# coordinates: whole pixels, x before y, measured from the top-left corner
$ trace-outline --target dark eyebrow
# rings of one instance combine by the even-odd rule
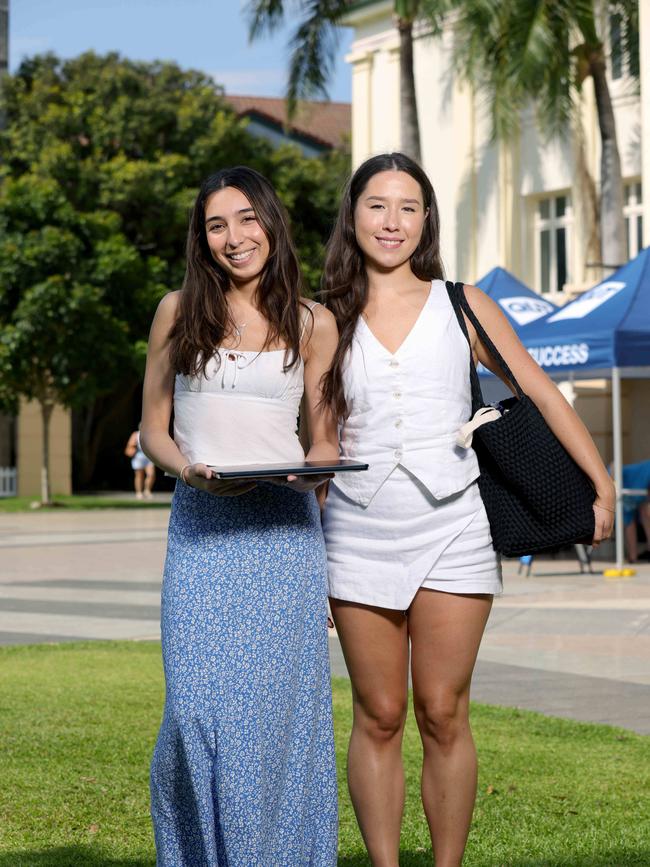
[[[225,219],[218,215],[208,217],[205,221],[206,225],[214,221]],[[254,210],[251,206],[240,210],[236,212],[239,216],[250,212],[254,212]]]
[[[386,197],[378,196],[368,196],[366,201],[373,200],[381,201],[382,202],[386,201]],[[420,205],[422,203],[416,199],[402,199],[401,202],[403,203],[416,204]]]

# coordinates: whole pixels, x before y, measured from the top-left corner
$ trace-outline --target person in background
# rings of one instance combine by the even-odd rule
[[[638,524],[642,527],[646,537],[646,552],[642,555],[643,559],[650,559],[650,459],[633,464],[624,465],[622,470],[623,484],[623,489],[644,490],[645,494],[623,494],[623,516],[625,539],[629,563],[636,563],[639,559],[638,548]]]
[[[125,448],[124,454],[131,459],[131,466],[134,472],[134,486],[136,499],[151,499],[156,476],[156,469],[153,463],[142,450],[140,444],[140,427],[130,435]]]
[[[151,328],[144,387],[142,446],[158,466],[178,478],[173,498],[162,592],[162,647],[166,686],[165,710],[151,765],[151,798],[158,867],[334,867],[337,860],[337,794],[328,652],[326,556],[315,489],[330,476],[287,476],[273,483],[214,479],[210,465],[290,463],[306,459],[296,431],[300,401],[304,394],[310,441],[307,459],[328,461],[339,456],[335,416],[322,398],[321,381],[332,361],[338,338],[334,316],[322,306],[301,298],[301,274],[285,210],[267,179],[248,167],[218,170],[202,183],[189,222],[186,275],[182,289],[162,298]],[[174,438],[168,434],[173,409]]]

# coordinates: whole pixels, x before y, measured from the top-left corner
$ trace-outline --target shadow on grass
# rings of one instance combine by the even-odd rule
[[[555,858],[529,860],[527,859],[521,860],[519,859],[503,862],[504,867],[646,867],[650,862],[650,849],[644,849],[636,852],[626,851],[620,851],[604,852],[597,855],[567,856],[559,859]]]
[[[615,851],[593,855],[572,856],[567,855],[559,859],[554,857],[530,860],[520,856],[515,856],[507,859],[501,858],[494,860],[490,859],[480,862],[485,867],[647,867],[650,863],[650,849],[645,848],[639,851]],[[400,867],[432,867],[432,856],[430,852],[410,852],[402,850],[400,854]],[[346,856],[340,856],[337,862],[338,867],[370,867],[370,861],[364,853]],[[0,861],[0,867],[4,866]]]
[[[45,849],[16,851],[9,853],[0,853],[0,867],[155,867],[155,857],[147,858],[113,858],[95,847],[80,845],[56,847]]]
[[[417,852],[417,853],[401,850],[400,855],[400,867],[431,867],[432,863],[432,856],[430,852]],[[339,856],[337,863],[338,867],[371,867],[371,863],[367,855],[363,854],[353,854],[355,855]]]
[[[155,858],[113,858],[92,847],[79,845],[39,850],[27,850],[0,854],[0,867],[155,867]],[[483,867],[615,867],[646,867],[650,862],[650,848],[635,852],[627,851],[615,851],[594,855],[572,856],[568,855],[560,859],[552,858],[529,860],[516,855],[511,859],[486,860]],[[432,861],[430,852],[414,852],[402,851],[400,855],[400,867],[431,867]],[[338,857],[337,867],[369,867],[370,861],[364,853]]]

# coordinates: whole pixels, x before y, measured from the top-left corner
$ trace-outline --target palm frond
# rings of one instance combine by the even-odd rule
[[[432,26],[434,35],[441,35],[443,32],[446,16],[454,9],[457,4],[454,0],[419,0],[418,5],[418,16],[428,21]]]
[[[521,108],[524,104],[520,82],[511,72],[513,61],[511,57],[512,51],[509,34],[510,28],[510,12],[507,0],[455,0],[458,13],[456,20],[454,60],[456,72],[461,79],[470,83],[479,96],[482,108],[487,109],[491,118],[492,138],[507,136],[517,127]]]
[[[549,135],[565,130],[574,108],[575,70],[576,60],[571,52],[571,39],[575,23],[574,6],[586,0],[455,0],[459,13],[456,25],[456,71],[473,85],[490,107],[493,137],[508,137],[518,126],[522,109],[532,101],[535,105],[540,128]]]
[[[289,43],[290,54],[287,93],[288,113],[290,117],[294,115],[298,101],[312,98],[316,95],[327,100],[328,96],[327,86],[331,76],[341,35],[338,24],[350,5],[348,0],[309,0],[302,4],[305,8],[305,16],[295,31]]]
[[[249,0],[245,8],[244,13],[248,21],[249,29],[248,37],[251,42],[266,33],[273,33],[283,24],[285,12],[283,0]]]
[[[421,0],[394,0],[394,14],[399,18],[412,22],[414,21],[420,12]]]
[[[594,48],[599,47],[602,43],[602,39],[599,35],[594,0],[574,0],[572,5],[576,25],[580,32],[585,43]]]

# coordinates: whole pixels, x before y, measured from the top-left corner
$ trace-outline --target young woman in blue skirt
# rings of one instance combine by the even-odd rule
[[[300,297],[301,277],[286,214],[268,180],[246,166],[218,171],[202,184],[191,216],[187,242],[187,268],[183,288],[162,298],[151,329],[145,381],[141,442],[146,453],[163,470],[178,477],[172,507],[162,592],[162,643],[167,701],[151,767],[152,814],[159,867],[331,867],[337,863],[337,803],[328,656],[326,561],[315,489],[324,477],[288,477],[276,482],[216,481],[209,466],[302,461],[305,456],[296,432],[297,415],[303,394],[311,442],[307,458],[327,460],[339,456],[334,416],[322,399],[321,382],[337,346],[337,328],[331,312]]]

